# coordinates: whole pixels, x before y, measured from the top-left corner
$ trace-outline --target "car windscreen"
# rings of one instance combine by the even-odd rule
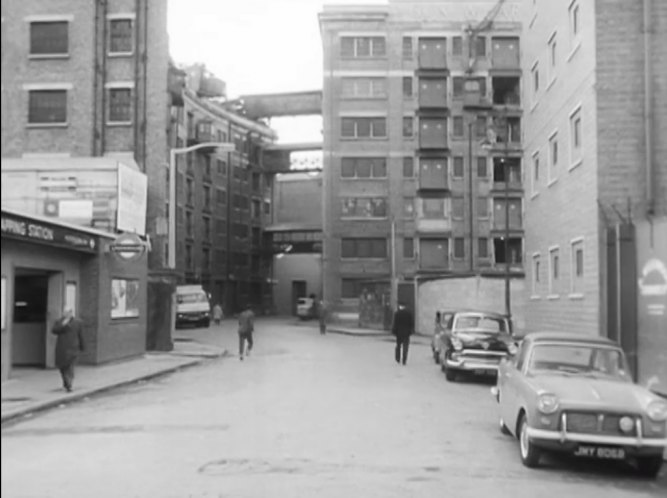
[[[555,372],[596,377],[609,377],[621,380],[630,380],[626,360],[621,350],[609,347],[583,344],[545,344],[534,346],[527,369],[532,372],[541,371]]]
[[[207,302],[207,298],[205,294],[196,293],[194,294],[179,294],[177,297],[177,301],[179,304],[192,303]]]
[[[457,331],[464,330],[475,330],[495,333],[506,332],[506,326],[505,321],[501,318],[480,315],[478,316],[472,316],[464,315],[466,316],[461,316],[456,320],[455,327]]]

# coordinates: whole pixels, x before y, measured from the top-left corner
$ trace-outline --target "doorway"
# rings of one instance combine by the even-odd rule
[[[292,315],[295,316],[297,315],[297,305],[298,299],[307,296],[307,282],[304,280],[292,280]]]
[[[11,346],[12,350],[12,364],[19,366],[33,366],[44,367],[46,363],[46,343],[49,291],[49,275],[45,272],[39,272],[22,269],[16,269],[14,284],[14,304]]]

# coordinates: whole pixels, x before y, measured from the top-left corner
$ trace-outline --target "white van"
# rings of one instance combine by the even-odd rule
[[[211,319],[211,308],[208,295],[204,290],[201,285],[182,285],[176,287],[176,296],[177,300],[176,311],[176,326],[187,324],[194,324],[200,326],[209,327]]]

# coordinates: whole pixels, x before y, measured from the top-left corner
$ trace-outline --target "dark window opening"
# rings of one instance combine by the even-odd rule
[[[493,103],[500,105],[520,105],[520,77],[492,77],[493,97]]]
[[[507,253],[509,253],[509,260],[510,264],[522,264],[522,238],[508,238],[507,250],[506,252],[505,243],[505,237],[494,238],[494,248],[495,264],[507,264]]]
[[[521,181],[521,159],[517,157],[501,158],[503,157],[493,157],[493,182],[500,182],[504,183],[507,178],[510,183],[517,183]]]

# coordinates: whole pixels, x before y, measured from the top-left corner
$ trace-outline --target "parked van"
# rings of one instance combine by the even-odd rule
[[[177,302],[176,309],[176,327],[187,324],[192,324],[200,326],[209,327],[211,319],[211,308],[208,295],[204,290],[201,285],[183,285],[177,286],[176,293]]]

